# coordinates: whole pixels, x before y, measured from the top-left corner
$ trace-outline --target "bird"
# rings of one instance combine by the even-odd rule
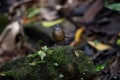
[[[60,42],[64,41],[65,37],[65,33],[64,30],[59,26],[61,25],[55,25],[53,29],[52,36],[54,41],[56,42]]]

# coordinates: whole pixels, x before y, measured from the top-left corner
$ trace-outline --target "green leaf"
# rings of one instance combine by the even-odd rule
[[[44,63],[46,61],[39,61],[35,62],[29,63],[29,65],[34,66],[37,64]]]
[[[82,77],[80,80],[84,80]]]
[[[41,9],[42,8],[30,8],[28,11],[28,18],[31,18],[37,14],[40,13]]]
[[[40,56],[41,60],[45,59],[43,58],[46,57],[46,53],[45,53],[42,51],[38,51],[38,55]]]
[[[120,45],[120,38],[118,39],[117,40],[117,45]]]
[[[0,76],[5,76],[5,74],[4,73],[0,73]]]
[[[59,74],[59,77],[62,78],[65,76],[63,74]]]
[[[120,3],[115,3],[113,4],[106,4],[105,6],[106,8],[118,11],[120,11]]]
[[[98,72],[102,70],[106,67],[106,63],[102,63],[104,64],[100,64],[96,66],[96,71],[98,71]]]
[[[35,54],[30,54],[26,57],[29,58],[33,57],[33,58],[37,55]]]
[[[60,65],[58,63],[54,63],[54,67],[55,65],[56,67]]]
[[[29,65],[34,66],[36,65],[36,62],[31,62],[33,63],[29,63]]]
[[[48,50],[47,46],[43,46],[42,49],[44,50]]]
[[[59,24],[63,22],[65,20],[63,19],[57,19],[59,20],[51,21],[43,21],[42,24],[44,27],[51,27],[57,24]]]

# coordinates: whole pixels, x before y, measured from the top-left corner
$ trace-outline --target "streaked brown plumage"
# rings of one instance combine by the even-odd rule
[[[62,28],[58,25],[56,25],[53,29],[52,36],[53,38],[56,42],[60,42],[64,41],[65,37],[65,34]]]

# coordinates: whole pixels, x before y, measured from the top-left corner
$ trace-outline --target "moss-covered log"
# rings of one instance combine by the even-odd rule
[[[34,54],[30,55],[25,58],[14,60],[8,62],[2,65],[1,64],[0,71],[0,77],[1,79],[14,80],[91,80],[95,73],[95,69],[93,64],[89,57],[85,55],[82,51],[78,50],[75,50],[74,48],[67,46],[63,47],[55,48],[50,48],[44,47],[39,51]]]

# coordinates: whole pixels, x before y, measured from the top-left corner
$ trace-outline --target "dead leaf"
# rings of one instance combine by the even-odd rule
[[[79,57],[80,56],[78,51],[73,52],[75,53],[76,57]]]
[[[112,49],[112,47],[108,45],[101,43],[100,42],[96,44],[96,43],[92,41],[88,41],[87,43],[96,49],[100,51],[103,51],[108,49]]]
[[[78,29],[75,34],[75,38],[73,42],[69,45],[74,46],[75,46],[79,44],[81,40],[81,37],[83,33],[85,30],[85,29],[86,28],[82,27]]]
[[[42,8],[41,9],[41,18],[42,16],[45,20],[50,21],[57,19],[59,16],[56,14],[58,14],[56,9],[54,7],[50,6],[46,6]]]
[[[114,62],[109,66],[111,75],[110,78],[115,77],[120,77],[119,72],[120,74],[120,53],[118,51],[116,58]]]
[[[7,26],[3,32],[0,37],[0,45],[3,50],[8,51],[12,50],[15,46],[16,36],[19,34],[23,34],[22,28],[19,22],[17,21],[15,21],[13,22]]]
[[[83,17],[79,19],[79,22],[83,22],[87,23],[92,22],[96,15],[97,14],[102,10],[104,2],[103,4],[103,2],[105,1],[101,0],[95,0],[97,1],[92,1],[94,2],[86,12]]]

